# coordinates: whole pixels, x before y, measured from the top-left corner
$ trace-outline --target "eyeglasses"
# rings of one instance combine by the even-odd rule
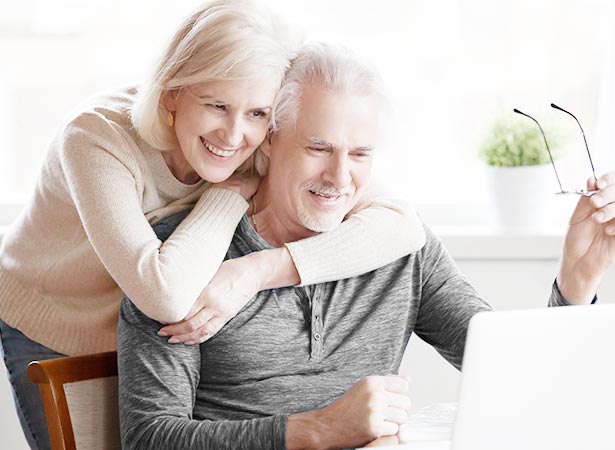
[[[550,159],[553,168],[561,191],[555,194],[569,194],[586,196],[590,196],[597,192],[596,190],[590,191],[584,189],[570,190],[564,190],[558,173],[556,169],[553,157],[544,132],[538,121],[529,115],[522,112],[515,108],[513,112],[520,114],[529,118],[537,124],[539,128],[546,146]],[[578,119],[570,112],[552,103],[551,102],[551,107],[566,113],[575,119],[581,131],[584,141],[591,167],[594,180],[597,182],[594,166],[585,135],[584,131]]]

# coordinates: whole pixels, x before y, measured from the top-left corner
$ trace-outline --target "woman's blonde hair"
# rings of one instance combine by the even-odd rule
[[[168,112],[163,103],[164,95],[198,83],[226,80],[240,80],[260,78],[272,78],[281,81],[299,42],[280,21],[263,8],[248,0],[216,0],[200,8],[187,19],[173,37],[149,82],[140,87],[139,93],[131,112],[132,122],[142,138],[152,147],[162,150],[168,150],[178,145],[173,128],[167,124],[166,119]]]

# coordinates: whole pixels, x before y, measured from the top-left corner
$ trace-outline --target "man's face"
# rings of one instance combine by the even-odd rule
[[[379,110],[377,101],[371,97],[331,93],[315,85],[306,87],[301,100],[301,108],[295,129],[289,127],[274,134],[270,145],[263,149],[270,159],[269,170],[267,176],[271,197],[270,202],[274,207],[278,216],[287,227],[293,228],[300,226],[314,232],[322,232],[330,230],[337,226],[356,203],[369,177],[379,129]]]

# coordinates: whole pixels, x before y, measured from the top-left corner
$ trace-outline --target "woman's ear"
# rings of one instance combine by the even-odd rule
[[[177,110],[177,105],[179,94],[179,90],[174,90],[170,91],[165,91],[160,99],[162,103],[168,111],[173,112]]]

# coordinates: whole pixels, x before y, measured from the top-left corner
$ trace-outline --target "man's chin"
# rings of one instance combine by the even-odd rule
[[[342,223],[344,217],[319,217],[311,215],[304,214],[300,214],[299,217],[300,221],[304,227],[310,231],[320,233],[330,231],[334,229]]]

